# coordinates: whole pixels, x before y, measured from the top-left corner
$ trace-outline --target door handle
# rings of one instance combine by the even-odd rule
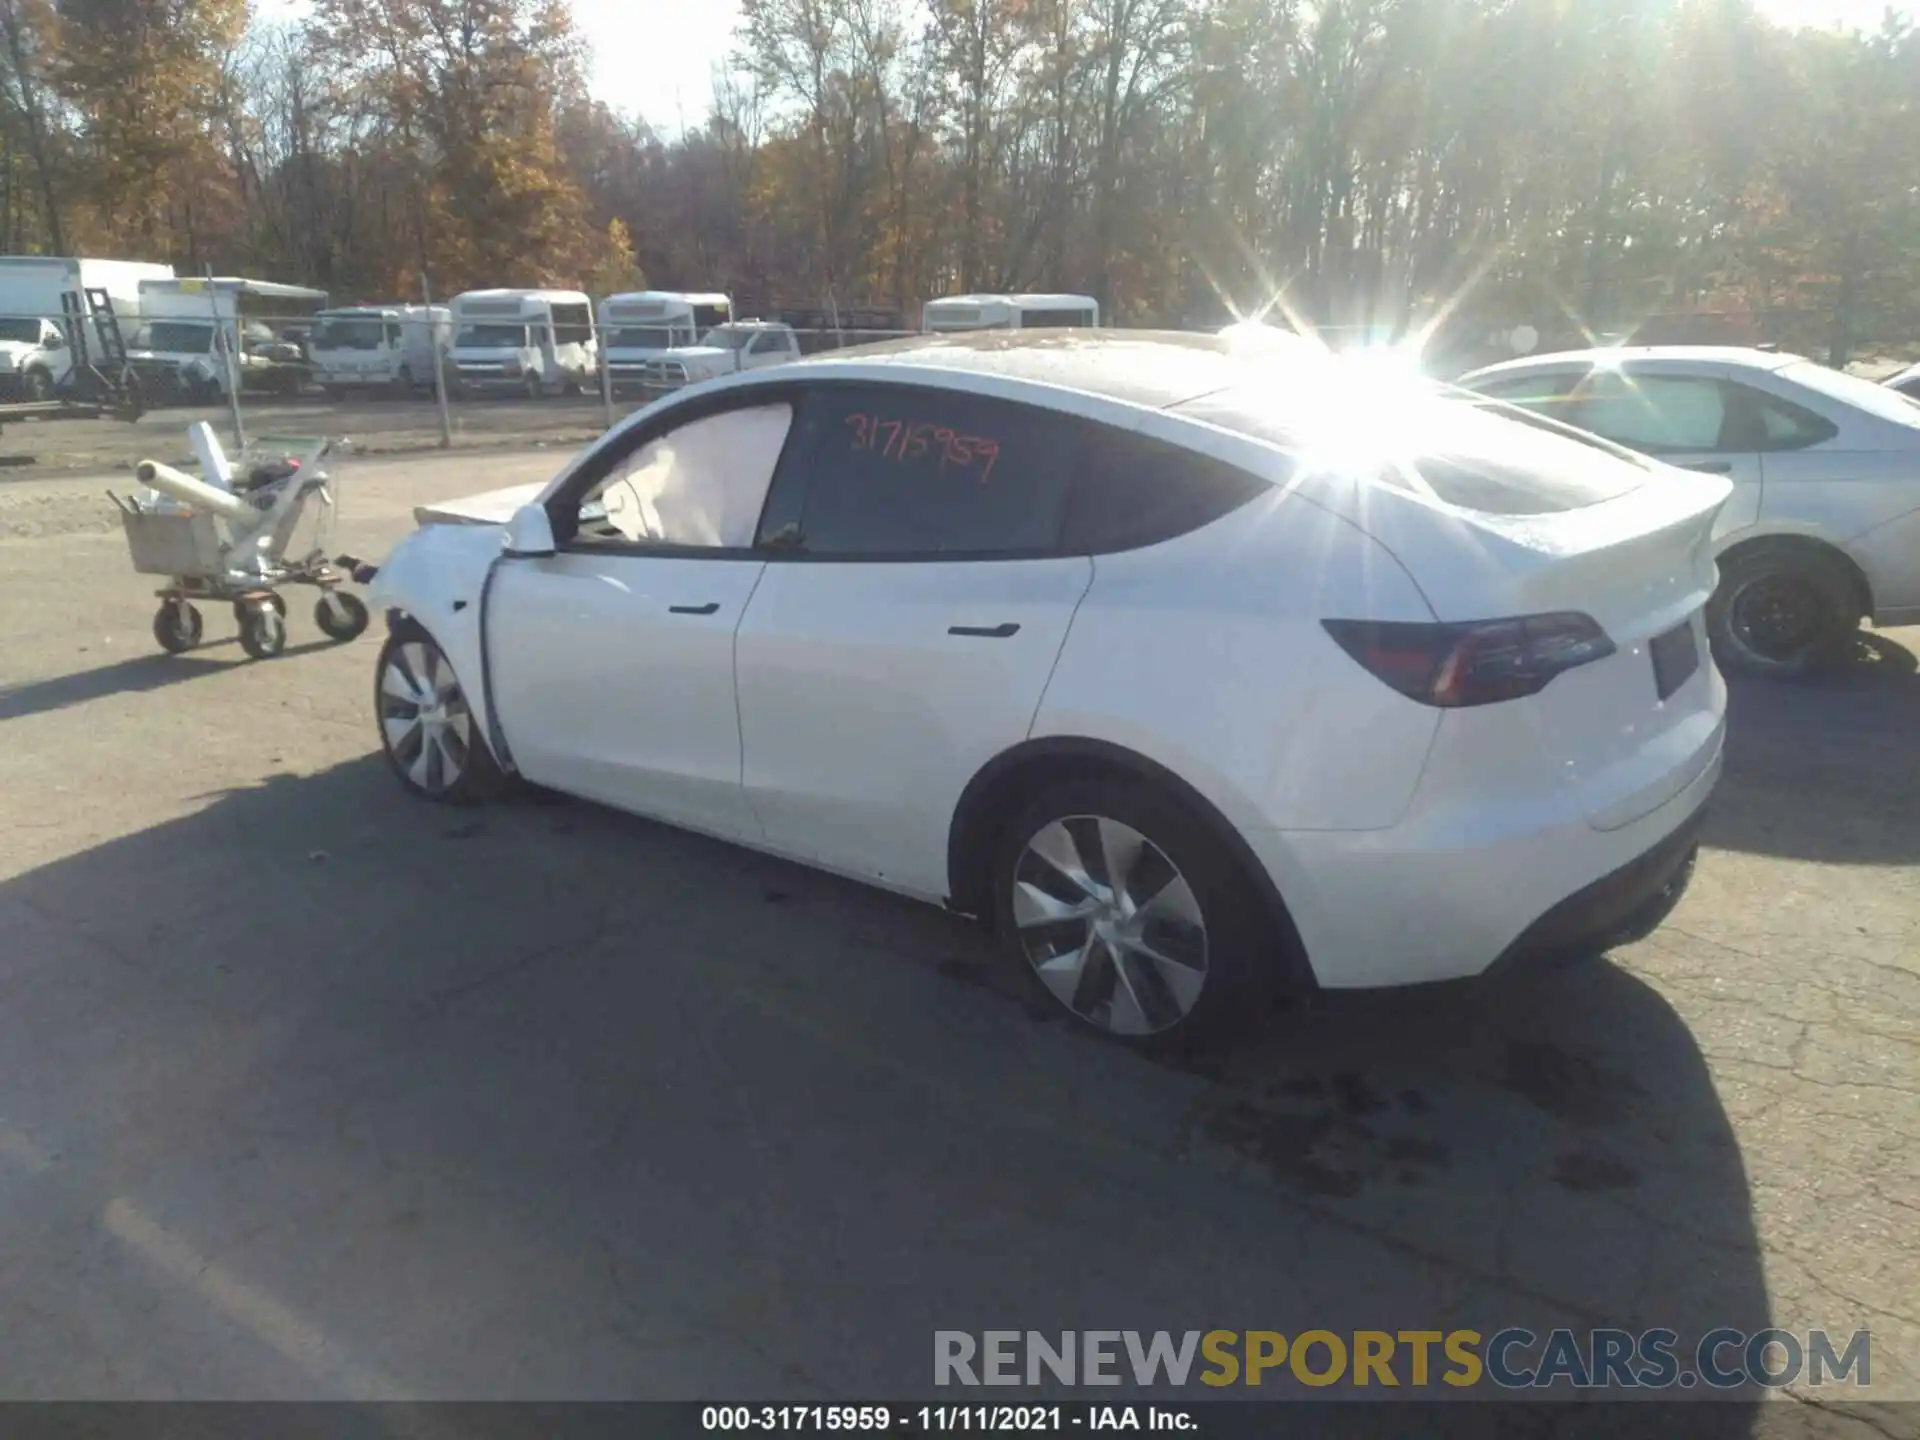
[[[985,638],[1008,638],[1016,634],[1020,628],[1019,624],[1014,622],[1005,622],[997,626],[990,627],[968,626],[951,626],[948,631],[949,635]]]
[[[690,605],[674,605],[669,607],[670,613],[689,615],[711,615],[717,612],[720,607],[718,602],[709,602],[703,605],[696,606]]]
[[[1717,474],[1730,474],[1733,468],[1730,462],[1722,461],[1704,461],[1690,463],[1682,462],[1681,467],[1697,472]]]

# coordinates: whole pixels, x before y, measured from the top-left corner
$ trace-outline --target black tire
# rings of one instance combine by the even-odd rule
[[[370,617],[367,608],[358,596],[346,591],[328,590],[315,602],[314,617],[317,627],[332,640],[343,643],[355,639],[367,629]]]
[[[1719,583],[1707,609],[1708,631],[1716,661],[1727,671],[1783,679],[1801,679],[1843,659],[1863,613],[1854,578],[1839,559],[1808,547],[1756,547],[1721,562]]]
[[[468,806],[496,797],[505,787],[505,779],[466,700],[459,678],[431,635],[416,623],[408,620],[395,627],[381,649],[374,676],[374,709],[382,752],[402,785],[416,796],[442,803]],[[442,744],[438,756],[427,754],[428,741],[424,728],[412,724],[422,711],[416,696],[434,695],[445,718],[464,717],[465,724],[452,723],[441,730],[458,742],[450,747]],[[388,685],[389,673],[398,671],[393,686]]]
[[[540,379],[537,375],[528,375],[525,381],[524,388],[526,398],[531,401],[540,401],[544,396],[544,391]]]
[[[269,602],[250,605],[241,615],[239,637],[240,643],[247,654],[258,661],[273,658],[284,652],[287,638],[286,622],[282,610]]]
[[[1280,994],[1280,947],[1258,893],[1236,859],[1189,808],[1145,781],[1118,778],[1069,780],[1041,790],[998,825],[991,867],[995,932],[1009,962],[1025,975],[1044,1005],[1071,1016],[1077,1025],[1142,1050],[1161,1051],[1220,1043]],[[1094,932],[1081,917],[1052,923],[1032,920],[1039,891],[1072,904],[1086,904],[1089,895],[1029,852],[1029,843],[1048,834],[1080,837],[1076,848],[1090,857],[1082,872],[1091,876],[1099,846],[1088,823],[1094,818],[1117,822],[1144,839],[1131,872],[1135,887],[1156,893],[1159,903],[1141,906],[1120,926],[1153,926],[1139,938],[1169,959],[1176,955],[1187,964],[1155,963],[1101,941],[1077,950]],[[1031,951],[1088,955],[1071,1000],[1049,987]],[[1189,896],[1169,905],[1168,863]],[[1191,923],[1173,917],[1197,911],[1202,929],[1196,947]],[[1016,884],[1029,922],[1023,929],[1016,919]],[[1055,961],[1050,967],[1063,988],[1072,982]],[[1158,910],[1162,918],[1141,921],[1138,915]]]
[[[192,649],[200,642],[203,632],[203,619],[198,609],[189,603],[166,602],[161,605],[154,615],[152,626],[154,637],[163,650],[171,654],[180,654]]]
[[[22,377],[22,384],[25,397],[29,400],[39,402],[51,399],[56,391],[51,373],[44,369],[36,367],[27,370]]]

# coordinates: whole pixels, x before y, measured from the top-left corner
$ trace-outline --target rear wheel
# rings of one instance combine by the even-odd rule
[[[23,376],[23,387],[26,397],[33,401],[44,401],[53,397],[55,387],[51,372],[37,367],[26,371]]]
[[[527,400],[538,401],[543,397],[543,389],[539,375],[530,375],[526,377],[524,388]]]
[[[1709,604],[1707,618],[1715,655],[1723,667],[1739,673],[1799,679],[1841,658],[1861,616],[1854,582],[1840,562],[1815,550],[1783,547],[1758,549],[1735,555],[1722,563],[1719,585]]]
[[[1047,788],[1013,814],[1000,829],[993,869],[996,925],[1003,947],[1039,992],[1085,1027],[1138,1048],[1164,1049],[1220,1039],[1274,992],[1273,935],[1253,887],[1234,859],[1188,809],[1146,783],[1115,778],[1074,781]]]
[[[471,804],[490,797],[500,788],[501,775],[449,660],[426,632],[410,622],[396,629],[383,646],[376,669],[375,705],[383,751],[401,783],[418,796],[446,803]]]

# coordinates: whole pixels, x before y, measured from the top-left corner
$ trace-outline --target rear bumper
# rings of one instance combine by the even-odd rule
[[[1689,762],[1692,778],[1663,804],[1619,827],[1601,831],[1571,803],[1516,812],[1493,798],[1387,830],[1362,832],[1243,831],[1292,914],[1317,984],[1324,989],[1379,988],[1476,977],[1497,963],[1503,970],[1636,939],[1661,921],[1690,877],[1702,809],[1722,773],[1722,732],[1716,730],[1704,763]]]
[[[1707,808],[1696,809],[1679,828],[1639,857],[1553,906],[1523,932],[1489,967],[1484,978],[1497,979],[1593,955],[1645,938],[1667,918],[1690,885]]]

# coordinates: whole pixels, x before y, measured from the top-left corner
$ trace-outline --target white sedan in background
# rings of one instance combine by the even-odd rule
[[[1708,536],[1728,483],[1673,473],[1588,437],[1412,380],[1376,381],[1312,347],[1260,347],[1257,358],[1215,339],[1098,331],[923,337],[693,386],[619,424],[540,491],[433,508],[379,571],[373,595],[391,627],[373,684],[379,740],[402,784],[429,799],[474,800],[510,775],[932,901],[989,921],[1012,964],[1084,1026],[1139,1045],[1190,1041],[1249,1015],[1278,994],[1452,979],[1600,949],[1659,924],[1690,877],[1701,808],[1720,773],[1725,689],[1705,650],[1702,611],[1714,582]]]
[[[1722,577],[1708,616],[1715,652],[1727,668],[1783,676],[1799,676],[1844,653],[1863,617],[1882,627],[1920,622],[1920,407],[1896,391],[1795,356],[1739,348],[1653,347],[1545,355],[1486,367],[1457,382],[1471,390],[1568,423],[1682,468],[1728,476],[1736,488],[1714,527],[1714,549]]]

